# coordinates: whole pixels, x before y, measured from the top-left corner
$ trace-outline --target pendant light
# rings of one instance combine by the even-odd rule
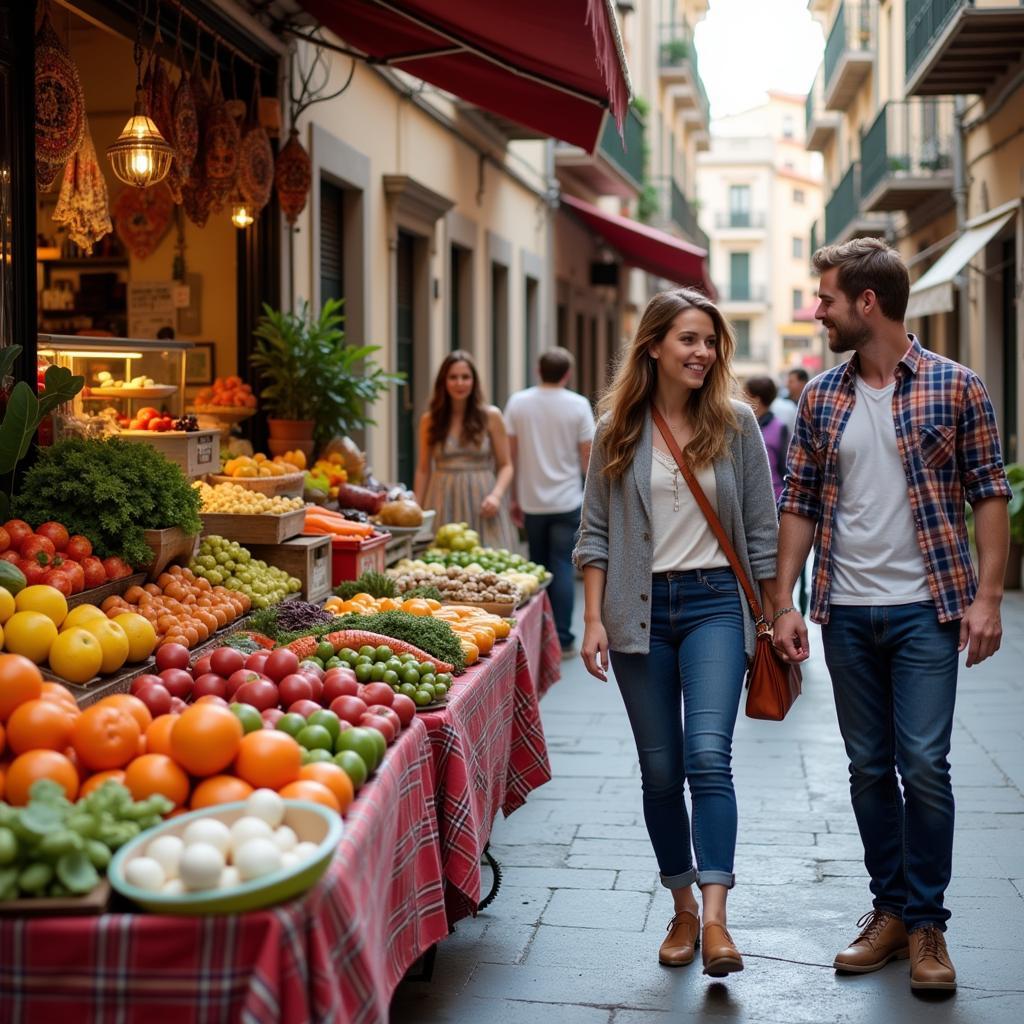
[[[244,229],[253,224],[255,219],[253,214],[252,207],[243,199],[237,199],[232,206],[231,221],[234,226],[239,229]]]
[[[133,55],[137,74],[136,97],[133,114],[129,119],[120,135],[107,149],[107,155],[111,162],[114,174],[121,182],[144,189],[161,181],[169,174],[174,153],[173,149],[163,137],[153,120],[148,116],[141,72],[143,51],[141,42],[142,24],[142,15],[140,2],[137,17],[137,29]]]

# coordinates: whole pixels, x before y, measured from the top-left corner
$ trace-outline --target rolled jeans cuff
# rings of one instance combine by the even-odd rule
[[[733,888],[735,884],[735,874],[731,872],[715,871],[701,871],[697,873],[697,882],[698,886],[713,884],[722,885],[729,889]]]
[[[660,880],[663,887],[670,889],[677,889],[687,887],[695,883],[697,876],[697,871],[692,868],[684,872],[673,875],[660,874]]]

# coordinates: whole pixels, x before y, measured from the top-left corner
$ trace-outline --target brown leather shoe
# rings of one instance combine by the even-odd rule
[[[926,925],[911,932],[909,938],[911,962],[911,988],[916,991],[927,990],[956,991],[956,973],[948,953],[943,933],[936,925]]]
[[[699,945],[700,922],[697,915],[687,910],[677,911],[670,921],[667,929],[668,933],[659,950],[659,963],[668,966],[682,966],[690,964],[694,959],[696,949]]]
[[[730,973],[742,971],[744,967],[741,957],[727,929],[720,924],[705,922],[703,929],[702,941],[703,973],[712,977],[722,977]]]
[[[833,966],[838,971],[850,973],[868,973],[878,970],[894,959],[906,959],[909,955],[907,932],[901,919],[888,912],[875,909],[866,914],[856,923],[862,930],[852,944],[836,955]]]

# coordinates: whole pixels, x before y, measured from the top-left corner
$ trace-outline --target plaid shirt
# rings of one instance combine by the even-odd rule
[[[975,596],[978,581],[969,551],[964,499],[972,504],[987,498],[1012,496],[1003,465],[994,413],[983,382],[971,369],[922,348],[917,338],[910,334],[911,345],[896,367],[893,412],[897,444],[904,468],[910,504],[931,593],[941,622],[960,619]],[[788,455],[785,486],[778,509],[816,520],[815,543],[816,552],[811,611],[813,621],[828,622],[832,576],[832,541],[840,490],[839,453],[841,439],[855,402],[856,356],[816,378],[804,390]]]

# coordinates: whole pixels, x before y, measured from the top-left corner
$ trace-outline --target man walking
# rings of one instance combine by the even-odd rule
[[[512,504],[513,519],[525,527],[531,560],[544,564],[553,574],[549,595],[564,658],[576,655],[572,625],[575,585],[571,554],[579,524],[582,499],[582,478],[587,468],[595,425],[589,401],[566,387],[575,363],[571,352],[558,346],[541,354],[538,365],[540,384],[511,396],[504,413],[514,469]]]
[[[811,381],[801,403],[782,497],[774,640],[782,655],[797,662],[808,657],[807,631],[803,619],[792,607],[792,587],[814,541],[816,552],[811,617],[819,622],[841,730],[850,764],[851,795],[871,882],[873,908],[858,923],[862,932],[833,961],[837,971],[863,974],[910,955],[912,990],[955,990],[957,977],[943,937],[950,912],[943,906],[952,866],[954,807],[948,760],[960,650],[967,648],[967,668],[988,658],[1000,647],[1002,583],[1008,548],[1007,485],[992,406],[982,381],[972,370],[928,351],[903,326],[910,280],[898,253],[877,239],[861,239],[816,251],[813,262],[820,275],[816,316],[827,329],[830,350],[853,353],[849,360]],[[978,576],[971,561],[964,514],[965,498],[974,509],[979,562]]]

